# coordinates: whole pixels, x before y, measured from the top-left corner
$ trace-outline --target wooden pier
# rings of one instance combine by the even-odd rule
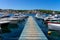
[[[27,23],[26,23],[21,35],[19,38],[19,40],[49,40],[47,38],[39,27],[37,23],[35,21],[32,16],[29,16]]]

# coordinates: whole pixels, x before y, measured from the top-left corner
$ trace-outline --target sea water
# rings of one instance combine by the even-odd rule
[[[2,35],[0,36],[2,39],[3,40],[18,40],[20,36],[22,31],[23,31],[25,24],[27,20],[26,18],[24,21],[20,21],[19,23],[15,24],[9,24],[8,28],[11,32],[6,33],[2,33]],[[32,17],[34,18],[36,22],[39,26],[45,35],[49,40],[55,40],[60,39],[59,37],[60,37],[60,36],[57,36],[59,34],[57,34],[54,36],[53,34],[57,32],[53,32],[52,35],[48,36],[47,31],[48,33],[48,27],[46,24],[45,25],[43,20],[38,20],[35,18],[35,14],[26,14],[26,15],[30,16],[34,16]],[[10,14],[10,16],[13,16],[13,14]],[[49,14],[43,14],[47,16]]]

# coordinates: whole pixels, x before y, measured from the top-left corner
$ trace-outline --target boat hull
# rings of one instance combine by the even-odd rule
[[[0,31],[1,29],[0,33],[10,32],[10,29],[9,31],[8,26],[10,22],[11,21],[0,21]]]
[[[16,18],[9,19],[10,23],[13,24],[17,24],[19,21],[19,19],[17,18]]]
[[[48,23],[48,29],[51,30],[60,30],[60,24],[50,23]]]

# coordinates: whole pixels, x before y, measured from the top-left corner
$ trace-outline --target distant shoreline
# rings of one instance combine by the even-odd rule
[[[4,12],[13,13],[37,13],[37,12],[41,13],[39,12],[51,14],[53,11],[58,14],[60,14],[60,11],[48,10],[39,9],[29,10],[20,10],[8,9],[0,9],[0,12]]]

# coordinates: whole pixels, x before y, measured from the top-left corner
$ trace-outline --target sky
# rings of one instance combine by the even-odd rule
[[[18,10],[16,9],[21,10],[27,10],[40,9],[53,10],[55,10],[60,11],[60,0],[0,0],[0,9],[14,9]]]

